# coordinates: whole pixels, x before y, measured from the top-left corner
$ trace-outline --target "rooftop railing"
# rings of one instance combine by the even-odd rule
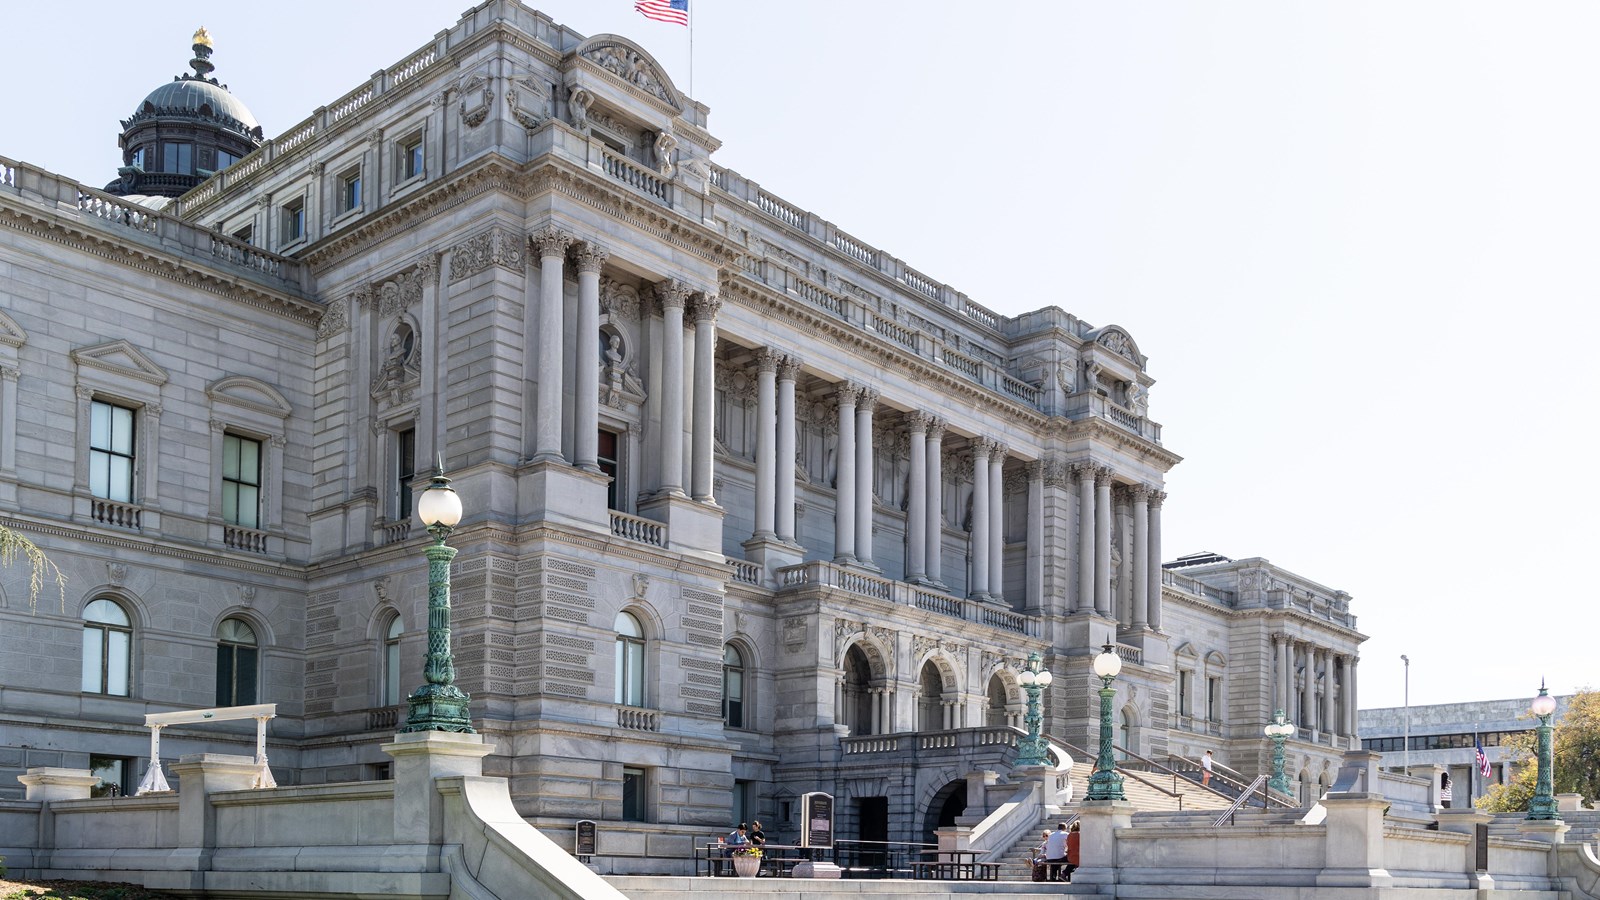
[[[928,588],[861,572],[823,561],[814,561],[778,569],[777,576],[779,590],[817,586],[830,587],[861,596],[932,612],[1018,634],[1032,634],[1033,630],[1030,617],[1003,607],[955,596]]]

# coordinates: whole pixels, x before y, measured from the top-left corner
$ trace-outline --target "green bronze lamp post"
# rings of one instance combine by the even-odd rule
[[[1292,793],[1291,786],[1285,772],[1285,760],[1284,747],[1286,738],[1295,732],[1295,726],[1287,721],[1282,709],[1277,709],[1272,721],[1264,727],[1264,732],[1273,741],[1272,771],[1268,783],[1269,789],[1276,790],[1287,795]]]
[[[1040,697],[1044,689],[1052,683],[1054,677],[1043,665],[1040,653],[1034,652],[1029,655],[1026,665],[1018,675],[1018,680],[1027,695],[1027,709],[1024,720],[1029,734],[1019,743],[1019,752],[1015,762],[1016,767],[1048,765],[1047,743],[1041,736],[1042,719],[1040,707]]]
[[[1103,685],[1099,691],[1100,701],[1100,732],[1099,751],[1094,770],[1090,777],[1085,800],[1126,800],[1122,777],[1115,772],[1113,741],[1112,706],[1115,690],[1111,686],[1114,679],[1120,672],[1121,661],[1112,644],[1107,643],[1093,662],[1093,670],[1096,676],[1102,679]]]
[[[463,515],[461,501],[440,468],[418,498],[417,513],[436,541],[425,551],[429,562],[428,647],[424,671],[426,682],[409,696],[407,721],[400,733],[437,731],[475,734],[470,724],[469,696],[455,686],[450,627],[450,564],[458,551],[444,543]]]
[[[1529,804],[1527,820],[1560,820],[1559,810],[1553,794],[1553,747],[1551,718],[1556,708],[1556,699],[1548,694],[1542,679],[1538,696],[1530,703],[1530,711],[1541,720],[1537,730],[1537,776],[1534,794]]]

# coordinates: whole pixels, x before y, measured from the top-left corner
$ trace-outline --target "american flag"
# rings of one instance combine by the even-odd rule
[[[689,0],[637,0],[634,8],[644,16],[653,20],[687,26],[689,22]]]
[[[1491,767],[1479,740],[1476,745],[1475,756],[1475,761],[1480,775],[1486,778],[1491,775]]]

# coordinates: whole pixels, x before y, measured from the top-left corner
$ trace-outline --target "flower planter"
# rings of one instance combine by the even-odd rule
[[[737,855],[732,858],[734,870],[739,877],[755,877],[759,870],[761,861],[760,857],[749,855]]]

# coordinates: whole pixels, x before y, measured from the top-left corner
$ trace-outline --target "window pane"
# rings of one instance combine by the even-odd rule
[[[230,483],[225,483],[222,488],[222,515],[225,523],[232,524],[239,524],[238,513],[238,485]]]
[[[234,705],[249,705],[257,702],[258,649],[252,647],[236,647],[235,652],[235,682]]]
[[[109,499],[121,502],[131,502],[132,498],[131,490],[133,477],[132,462],[130,458],[118,456],[110,456],[108,460],[109,470],[107,490],[105,496]]]
[[[626,703],[627,692],[626,687],[626,666],[627,642],[620,638],[616,641],[614,667],[615,665],[614,675],[615,693],[614,702],[621,704]]]
[[[117,631],[109,631],[107,638],[107,657],[106,664],[107,684],[106,693],[121,696],[128,696],[129,686],[131,637],[127,632]]]
[[[103,692],[102,675],[104,629],[87,625],[83,632],[83,658],[81,688],[83,692],[99,693]]]
[[[109,449],[116,453],[128,456],[132,456],[134,452],[133,442],[134,436],[134,412],[130,409],[113,405],[111,409],[111,443]]]
[[[236,524],[249,528],[259,528],[259,489],[252,486],[241,486],[238,488],[237,517]]]
[[[105,498],[109,496],[109,455],[97,450],[90,453],[90,470],[89,475],[91,494],[96,497]]]
[[[235,480],[239,478],[240,467],[239,462],[239,454],[241,439],[233,435],[225,435],[223,452],[222,471],[223,479]]]
[[[629,667],[628,678],[629,694],[628,705],[635,706],[642,706],[644,668],[643,663],[643,655],[644,647],[642,643],[630,641],[628,645],[628,663]]]
[[[238,474],[239,480],[252,485],[260,485],[260,458],[261,442],[248,439],[240,439]]]
[[[109,599],[101,598],[93,601],[86,607],[84,615],[88,621],[127,627],[131,624],[126,613],[117,603]]]
[[[249,624],[239,619],[231,618],[224,621],[219,628],[219,638],[227,642],[254,646],[256,642],[256,636]]]
[[[390,642],[385,648],[384,693],[384,703],[391,706],[398,705],[400,701],[399,673],[400,669],[400,647],[398,642]]]
[[[111,409],[110,405],[96,400],[91,406],[91,427],[90,446],[94,448],[105,449],[109,447],[110,439],[110,427]]]
[[[217,647],[217,667],[215,705],[220,707],[233,705],[235,648],[231,645],[223,644]]]

